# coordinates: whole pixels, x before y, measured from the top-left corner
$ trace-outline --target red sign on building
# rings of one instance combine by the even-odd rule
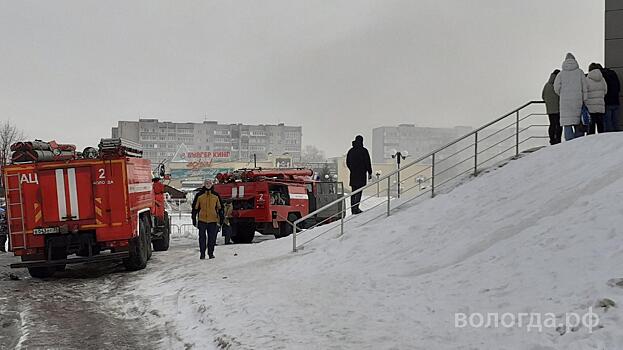
[[[182,158],[187,159],[185,160],[198,159],[214,159],[212,158],[228,159],[232,156],[230,151],[213,151],[215,152],[207,151],[203,151],[201,152],[187,152],[182,154]]]

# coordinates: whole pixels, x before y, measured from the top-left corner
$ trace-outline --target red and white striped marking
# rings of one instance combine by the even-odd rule
[[[75,168],[68,168],[65,175],[64,169],[56,169],[55,171],[57,199],[59,217],[59,221],[65,221],[69,219],[76,220],[80,219],[79,203],[78,196],[76,176],[76,172]]]
[[[73,217],[73,219],[78,220],[80,219],[80,215],[78,201],[78,195],[76,181],[76,175],[75,168],[67,168],[67,179],[68,179],[70,212]]]
[[[63,169],[55,169],[56,181],[56,187],[57,199],[58,207],[59,221],[63,221],[67,220],[67,212],[65,186],[64,173]]]

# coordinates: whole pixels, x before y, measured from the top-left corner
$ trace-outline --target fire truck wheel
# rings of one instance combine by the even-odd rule
[[[299,217],[298,215],[294,213],[290,213],[287,218],[288,222],[281,222],[279,226],[279,233],[275,234],[275,238],[279,239],[280,238],[286,237],[292,234],[293,230],[293,227],[291,223],[293,223],[300,218]],[[300,229],[296,231],[300,231]]]
[[[145,220],[141,218],[139,221],[139,236],[132,239],[129,244],[129,257],[124,259],[123,262],[126,269],[130,271],[134,271],[144,269],[146,266],[149,254],[148,251],[150,247],[148,247],[149,237],[148,230],[146,226]]]
[[[170,239],[170,222],[169,217],[167,212],[165,212],[164,215],[164,221],[163,225],[162,238],[153,241],[153,250],[158,251],[166,251],[169,249]]]
[[[236,223],[232,225],[232,234],[231,238],[233,242],[238,244],[242,243],[243,244],[252,243],[255,235],[255,225],[252,223]]]
[[[64,249],[57,249],[52,251],[52,260],[63,260],[67,259],[67,254]],[[66,265],[67,264],[62,264],[64,265],[55,265],[54,267],[55,271],[61,272],[65,271]]]
[[[32,267],[28,268],[29,274],[34,278],[47,278],[53,276],[56,271],[56,267],[54,266],[48,266],[44,267]]]
[[[151,234],[152,230],[151,225],[151,221],[149,217],[148,216],[144,216],[143,218],[146,229],[147,234],[145,236],[146,241],[147,259],[148,260],[151,258],[152,254],[152,245]]]

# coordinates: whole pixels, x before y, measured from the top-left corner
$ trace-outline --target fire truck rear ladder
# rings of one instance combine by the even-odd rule
[[[19,249],[26,249],[26,232],[24,218],[24,211],[22,199],[22,189],[19,174],[12,174],[6,176],[6,183],[9,184],[9,177],[16,177],[18,186],[15,188],[10,188],[8,185],[6,191],[8,201],[10,202],[7,205],[7,215],[8,219],[9,229],[12,227],[11,222],[19,220],[21,223],[21,232],[10,232],[10,236],[16,235],[20,233],[22,234],[22,244],[24,245],[18,247],[12,246],[12,249],[18,248]],[[15,218],[11,216],[11,206],[19,206],[20,210],[20,216]],[[13,202],[12,198],[10,193],[17,191],[19,200],[18,202]],[[11,237],[11,246],[14,241]]]

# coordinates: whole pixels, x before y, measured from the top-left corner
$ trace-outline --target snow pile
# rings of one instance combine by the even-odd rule
[[[304,251],[290,254],[291,240],[285,239],[244,246],[218,246],[216,252],[217,259],[200,261],[194,241],[178,240],[172,250],[163,254],[155,254],[149,272],[137,281],[135,292],[153,299],[151,304],[176,330],[177,336],[191,347],[204,348],[215,340],[223,347],[254,349],[614,349],[623,345],[623,284],[617,278],[623,277],[623,206],[623,164],[619,157],[623,144],[623,134],[608,134],[583,138],[542,150],[475,179],[449,193],[400,211],[388,219],[380,219],[363,227],[354,222],[347,226],[345,236],[327,235],[307,245]],[[554,313],[557,322],[564,322],[565,313],[585,314],[591,308],[600,317],[600,325],[590,331],[586,326],[527,329],[528,317],[522,326],[455,327],[455,314],[509,313],[513,315]]]

